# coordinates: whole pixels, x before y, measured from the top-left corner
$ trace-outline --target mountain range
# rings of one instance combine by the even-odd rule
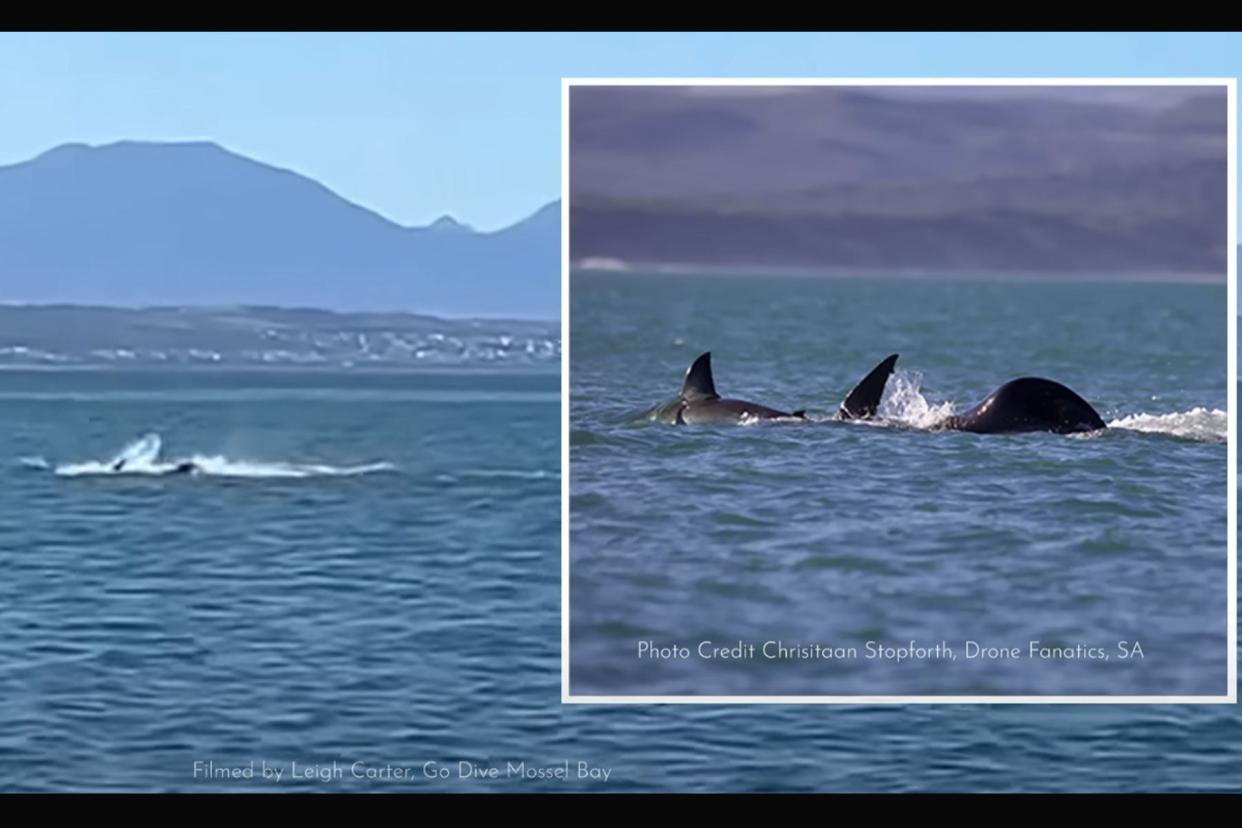
[[[993,271],[1204,274],[1223,279],[1227,265],[1227,106],[1222,87],[758,87],[584,86],[570,91],[570,242],[572,259],[689,265]]]
[[[560,202],[551,203],[524,220],[497,232],[478,232],[447,217],[427,227],[405,227],[345,199],[310,178],[244,157],[209,142],[167,143],[126,141],[102,146],[62,145],[26,162],[0,167],[0,301],[11,303],[65,303],[122,306],[200,306],[249,305],[322,308],[340,311],[401,311],[440,315],[552,319],[559,317]]]

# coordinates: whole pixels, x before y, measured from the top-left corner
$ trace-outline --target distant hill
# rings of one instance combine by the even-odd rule
[[[65,144],[24,163],[0,167],[0,301],[116,305],[263,305],[317,307],[345,311],[406,311],[454,316],[499,316],[551,319],[559,316],[559,203],[550,204],[522,222],[497,232],[480,233],[445,216],[426,229],[403,227],[346,200],[311,179],[240,156],[215,144],[123,142],[99,147]]]
[[[1223,91],[1201,88],[1038,89],[866,89],[845,87],[772,89],[629,87],[580,87],[570,90],[571,257],[577,260],[744,266],[953,269],[1014,271],[1220,274],[1226,270],[1226,101]]]

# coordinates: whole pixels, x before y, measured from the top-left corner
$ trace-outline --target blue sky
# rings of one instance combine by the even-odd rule
[[[210,139],[251,157],[311,176],[346,197],[404,224],[425,224],[447,212],[484,230],[511,224],[559,195],[561,76],[1237,76],[1242,74],[1242,35],[1230,33],[1172,34],[804,33],[715,34],[397,33],[367,34],[0,34],[0,164],[18,162],[65,142],[103,143],[123,139]]]

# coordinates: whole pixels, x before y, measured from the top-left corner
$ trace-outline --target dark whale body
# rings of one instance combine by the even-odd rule
[[[1106,428],[1106,424],[1096,411],[1079,395],[1064,385],[1048,379],[1025,377],[1007,382],[994,391],[978,405],[962,414],[949,417],[935,428],[980,433],[1008,433],[1046,431],[1061,434],[1088,432]]]
[[[163,474],[168,475],[193,474],[201,470],[198,465],[192,461],[183,461]],[[112,467],[112,471],[119,472],[123,470],[126,464],[126,460],[122,459],[116,461]]]
[[[1051,432],[1061,434],[1089,432],[1106,428],[1106,424],[1090,404],[1063,384],[1043,378],[1023,377],[1005,383],[968,411],[947,418],[934,426],[932,430],[950,430],[979,433]],[[651,410],[648,419],[677,424],[738,424],[760,420],[805,419],[804,410],[788,412],[746,400],[722,398],[716,391],[709,352],[699,356],[688,369],[679,394],[676,398]],[[893,373],[898,356],[894,354],[882,361],[849,393],[837,412],[837,420],[870,419],[875,416],[889,376]]]
[[[687,371],[679,395],[671,401],[658,407],[653,411],[651,419],[674,424],[736,424],[746,421],[804,417],[804,411],[787,412],[745,400],[721,398],[715,388],[711,367],[711,356],[709,352],[701,355],[693,362]]]
[[[678,397],[651,410],[649,419],[676,424],[737,424],[759,420],[794,419],[805,419],[805,409],[788,412],[745,400],[722,398],[716,391],[711,366],[711,353],[707,352],[699,356],[688,369]],[[892,355],[881,363],[847,396],[838,413],[839,419],[862,419],[874,416],[888,376],[892,373],[898,355]]]

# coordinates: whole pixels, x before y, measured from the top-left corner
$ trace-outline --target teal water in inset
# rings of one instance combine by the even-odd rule
[[[1224,285],[658,275],[574,273],[571,292],[570,384],[571,526],[571,687],[575,695],[1075,695],[1222,696],[1226,691],[1226,291]],[[1031,375],[1057,379],[1087,398],[1112,427],[1095,436],[979,435],[928,429],[949,413],[964,411],[1006,380]],[[643,410],[675,395],[687,366],[702,351],[712,351],[717,391],[789,411],[806,408],[817,422],[719,426],[672,426],[643,419]],[[888,426],[828,421],[852,386],[889,353],[902,354],[881,411]]]

